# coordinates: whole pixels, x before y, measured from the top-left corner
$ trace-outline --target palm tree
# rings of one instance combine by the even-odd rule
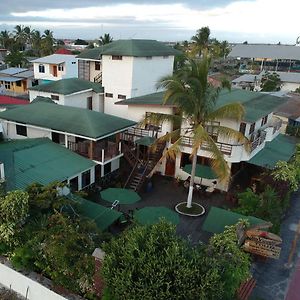
[[[9,31],[5,30],[0,32],[0,43],[1,47],[5,48],[6,49],[10,48],[10,46],[12,43],[13,42],[11,33]]]
[[[99,43],[100,45],[104,45],[112,42],[113,40],[113,39],[110,35],[109,33],[106,33],[102,36],[100,36]]]
[[[208,49],[209,41],[210,31],[209,27],[203,27],[199,29],[198,29],[195,36],[192,36],[191,40],[194,42],[194,48],[197,53],[201,56],[202,52],[204,49]]]
[[[42,36],[41,47],[42,56],[43,55],[48,55],[53,54],[54,50],[54,44],[55,40],[53,36],[53,32],[52,31],[47,29],[48,30],[45,30]]]
[[[37,30],[33,30],[31,34],[32,46],[32,48],[36,55],[40,56],[41,54],[41,47],[42,37],[40,31]]]
[[[152,113],[145,121],[158,125],[165,121],[171,122],[177,124],[176,128],[181,128],[166,134],[157,140],[172,141],[172,145],[165,151],[161,161],[165,158],[171,159],[175,159],[176,155],[180,150],[182,139],[182,135],[190,135],[193,139],[191,158],[192,158],[192,166],[191,177],[187,202],[187,206],[189,209],[192,205],[193,188],[197,159],[197,154],[202,145],[205,144],[205,148],[211,153],[212,161],[211,166],[217,175],[220,182],[229,179],[230,171],[222,153],[217,146],[215,141],[210,134],[212,132],[217,132],[220,138],[227,138],[246,145],[247,139],[239,132],[233,129],[219,125],[215,125],[216,120],[228,119],[240,121],[244,113],[244,109],[240,103],[233,103],[218,107],[217,102],[221,88],[217,88],[211,85],[208,80],[208,75],[210,60],[206,53],[201,60],[189,59],[187,64],[173,75],[162,78],[158,84],[158,88],[165,88],[164,104],[172,104],[176,106],[179,114],[171,115]]]

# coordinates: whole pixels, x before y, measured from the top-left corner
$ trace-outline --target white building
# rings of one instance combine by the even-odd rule
[[[153,40],[134,40],[119,40],[98,48],[89,50],[83,53],[78,56],[79,78],[97,82],[101,81],[104,88],[104,112],[123,117],[129,117],[126,106],[116,109],[115,104],[118,101],[153,93],[157,91],[156,85],[160,78],[173,73],[174,56],[180,52],[157,41]]]
[[[70,78],[68,79],[64,79],[43,84],[32,87],[29,90],[29,97],[31,102],[37,97],[46,97],[50,98],[54,102],[61,105],[69,106],[93,110],[99,112],[103,112],[103,89],[100,83],[94,83],[76,78]]]
[[[46,83],[50,81],[56,81],[61,79],[78,77],[78,70],[77,59],[75,55],[59,54],[53,54],[48,56],[47,56],[36,59],[32,61],[34,69],[34,78],[40,82],[38,83]]]
[[[290,137],[279,135],[282,122],[279,118],[275,117],[273,113],[278,106],[286,101],[286,99],[264,94],[236,89],[230,92],[223,90],[219,96],[217,103],[217,107],[234,102],[242,102],[246,112],[243,121],[239,123],[228,120],[219,120],[215,123],[234,129],[243,133],[250,141],[248,148],[234,140],[230,140],[226,137],[220,136],[215,132],[211,132],[211,135],[217,143],[218,147],[224,155],[225,158],[231,171],[231,177],[234,177],[243,167],[245,162],[252,163],[257,154],[263,155],[264,149],[271,141],[275,141],[277,147]],[[144,118],[145,114],[152,112],[171,114],[176,114],[176,107],[172,105],[163,105],[163,92],[160,92],[152,94],[133,98],[121,101],[117,104],[128,106],[128,115],[133,119],[138,121]],[[178,177],[185,179],[190,175],[182,170],[186,164],[190,164],[190,155],[192,151],[193,137],[186,134],[182,133],[181,153],[177,155],[175,161],[170,160],[166,160],[156,167],[156,170],[167,176]],[[145,136],[151,136],[158,137],[168,132],[172,131],[172,125],[168,123],[163,123],[158,129],[157,133],[153,134],[153,127],[148,124],[143,128],[129,129],[124,136],[125,140],[137,141]],[[198,164],[205,165],[210,165],[212,160],[208,145],[202,145],[198,152]],[[229,190],[230,182],[225,183],[218,183],[217,188],[223,190]],[[211,179],[198,178],[195,180],[205,185],[211,185]],[[274,151],[274,157],[276,157],[276,151]],[[278,159],[281,159],[279,154]]]
[[[135,122],[106,114],[84,109],[59,105],[52,103],[39,102],[5,111],[0,113],[0,119],[2,119],[3,133],[5,139],[12,139],[16,140],[21,139],[46,137],[54,142],[63,146],[97,163],[95,170],[95,177],[97,179],[119,168],[120,159],[123,155],[120,140],[120,134],[137,123]]]

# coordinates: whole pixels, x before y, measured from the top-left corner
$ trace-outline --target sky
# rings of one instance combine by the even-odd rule
[[[0,0],[0,31],[5,30],[12,31],[15,25],[21,24],[30,26],[35,29],[42,30],[49,29],[53,31],[56,38],[72,38],[95,39],[105,33],[109,33],[116,39],[138,38],[155,39],[162,41],[177,41],[190,40],[191,36],[195,34],[196,30],[207,25],[211,30],[211,36],[221,40],[226,40],[230,42],[271,43],[285,43],[294,44],[300,33],[300,27],[297,26],[300,8],[299,0],[205,0],[158,0],[154,1],[114,0]]]

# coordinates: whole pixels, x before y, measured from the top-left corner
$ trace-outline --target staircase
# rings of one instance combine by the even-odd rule
[[[148,161],[141,161],[136,159],[136,161],[130,174],[124,186],[124,188],[129,188],[134,190],[135,191],[139,191],[142,187],[146,179],[147,178],[151,178],[153,174],[152,174],[157,164],[163,153],[163,151],[165,147],[165,142],[161,142],[156,145],[156,147],[155,151],[149,154],[149,158]],[[125,152],[123,156],[127,159],[125,155]],[[132,159],[131,166],[133,161]],[[130,163],[129,159],[128,162]]]

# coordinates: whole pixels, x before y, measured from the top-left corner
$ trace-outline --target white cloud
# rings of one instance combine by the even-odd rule
[[[264,37],[269,35],[276,36],[291,37],[300,35],[300,31],[295,24],[298,19],[298,13],[300,10],[300,1],[296,0],[286,0],[282,2],[271,0],[257,0],[253,1],[237,1],[223,7],[203,10],[196,10],[182,4],[154,4],[150,5],[142,4],[127,4],[109,5],[94,7],[63,9],[53,9],[41,11],[31,11],[20,13],[12,13],[12,16],[26,18],[43,18],[47,21],[59,22],[63,25],[93,26],[103,24],[109,21],[110,26],[117,26],[119,19],[124,26],[133,26],[135,22],[145,22],[152,26],[155,24],[189,30],[195,30],[203,26],[209,26],[213,32],[221,31],[242,34],[257,34],[258,37]],[[124,21],[128,20],[124,25]]]

